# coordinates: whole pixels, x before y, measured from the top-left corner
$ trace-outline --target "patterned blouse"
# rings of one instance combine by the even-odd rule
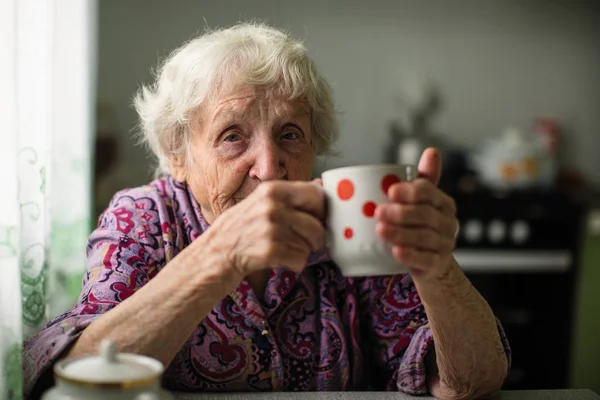
[[[298,274],[282,268],[271,271],[262,303],[246,281],[219,302],[199,325],[165,371],[163,383],[167,389],[180,391],[299,391],[398,390],[413,394],[426,394],[426,377],[425,358],[435,348],[422,302],[409,275],[346,279],[323,251],[312,255],[304,271]],[[41,332],[27,342],[24,349],[24,390],[26,395],[42,376],[48,376],[49,368],[68,351],[85,328],[101,315],[117,305],[150,280],[183,249],[209,228],[189,187],[166,176],[140,188],[127,189],[117,193],[99,220],[98,228],[90,235],[87,247],[88,266],[83,281],[83,289],[76,305],[50,322]],[[500,324],[499,331],[510,363],[510,349]]]

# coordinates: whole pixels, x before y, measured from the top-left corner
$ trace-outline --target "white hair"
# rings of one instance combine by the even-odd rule
[[[147,86],[142,86],[134,98],[134,105],[139,115],[139,133],[142,142],[147,144],[158,160],[156,174],[161,175],[170,173],[170,161],[172,157],[183,157],[189,161],[191,146],[190,114],[215,96],[224,85],[244,84],[263,88],[293,100],[306,100],[310,108],[312,147],[316,155],[331,154],[332,143],[337,139],[339,129],[335,111],[331,86],[319,73],[305,46],[283,31],[258,23],[242,23],[226,29],[210,31],[189,41],[171,53],[159,66],[154,84]]]

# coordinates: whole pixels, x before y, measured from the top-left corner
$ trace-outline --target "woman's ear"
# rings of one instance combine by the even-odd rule
[[[185,159],[181,154],[177,156],[172,156],[170,160],[170,165],[171,173],[175,180],[181,182],[185,182],[187,179],[187,171]]]

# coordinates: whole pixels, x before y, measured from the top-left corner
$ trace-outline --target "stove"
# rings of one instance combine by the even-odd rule
[[[503,390],[568,389],[572,346],[576,279],[581,235],[583,228],[583,207],[563,192],[529,191],[502,193],[479,190],[470,193],[446,190],[455,200],[460,227],[455,253],[455,258],[469,279],[488,302],[502,323],[513,351],[512,367]]]
[[[456,259],[465,271],[484,273],[502,273],[565,272],[574,266],[574,253],[577,249],[579,236],[578,232],[581,228],[581,208],[565,194],[554,192],[524,192],[500,194],[486,191],[471,193],[451,193],[457,204],[457,215],[460,226],[455,255]]]

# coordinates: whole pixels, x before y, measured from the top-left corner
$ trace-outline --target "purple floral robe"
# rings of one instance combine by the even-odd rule
[[[325,253],[311,255],[306,270],[297,274],[283,268],[272,271],[261,304],[245,280],[216,306],[198,326],[166,370],[163,382],[168,389],[186,391],[223,391],[398,390],[414,394],[426,393],[425,358],[434,346],[426,314],[409,274],[355,279],[344,278]],[[58,359],[66,353],[85,328],[102,314],[119,304],[152,278],[184,248],[209,228],[197,203],[186,185],[166,176],[142,187],[124,190],[116,194],[91,235],[87,247],[88,265],[80,298],[75,306],[49,323],[44,330],[27,342],[24,349],[24,386],[26,394]],[[510,362],[510,349],[500,325],[500,335]]]

